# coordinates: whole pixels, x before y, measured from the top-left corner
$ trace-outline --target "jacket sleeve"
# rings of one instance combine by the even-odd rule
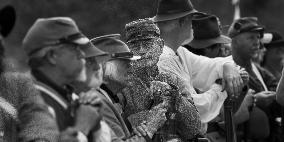
[[[277,85],[278,83],[274,75],[264,68],[257,66],[259,70],[260,71],[264,81],[269,91],[276,91]]]
[[[32,81],[27,76],[18,74],[16,77],[18,95],[21,95],[19,102],[18,110],[19,114],[18,113],[19,119],[19,141],[24,142],[43,142],[41,141],[51,142],[58,141],[58,138],[59,134],[55,119],[53,117],[49,112],[43,100],[40,95],[33,86]]]
[[[201,117],[201,122],[206,123],[210,121],[215,118],[219,114],[224,102],[227,97],[227,95],[226,91],[222,92],[221,93],[222,89],[221,85],[213,84],[209,90],[203,93],[197,94],[192,94],[192,97],[197,108]]]
[[[188,92],[192,95],[188,98],[189,100],[191,96],[192,97],[197,108],[200,114],[202,123],[203,122],[207,122],[214,118],[214,116],[217,116],[222,105],[227,96],[226,92],[221,92],[222,88],[218,85],[217,84],[213,85],[211,84],[208,89],[204,92],[205,89],[200,91],[205,93],[193,93],[192,88],[193,90],[193,88],[190,83],[189,79],[191,79],[191,69],[187,69],[187,73],[183,70],[185,70],[180,63],[178,59],[177,59],[173,56],[161,56],[158,65],[160,72],[165,72],[170,74],[175,75],[182,80],[183,80],[182,85],[179,86],[182,91]],[[209,75],[209,70],[208,73]]]
[[[125,139],[122,139],[116,136],[114,132],[113,131],[111,132],[112,142],[147,142],[145,138],[143,137],[142,137],[135,135]]]

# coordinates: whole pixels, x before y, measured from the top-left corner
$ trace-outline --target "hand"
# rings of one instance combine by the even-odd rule
[[[147,136],[147,126],[144,124],[147,122],[141,122],[143,123],[139,125],[141,126],[137,126],[136,128],[133,128],[133,133],[137,135],[138,136]]]
[[[152,138],[154,134],[159,128],[163,126],[166,121],[167,120],[166,115],[165,113],[167,112],[166,105],[166,104],[161,103],[150,110],[148,115],[144,124],[146,125],[146,129],[143,130],[146,130],[147,134],[150,137],[148,138]]]
[[[77,137],[78,131],[76,129],[72,128],[67,128],[65,131],[61,132],[59,138],[59,142],[79,142],[78,138]]]
[[[246,68],[241,68],[239,71],[241,77],[244,84],[244,85],[248,84],[249,80],[249,75],[245,69]]]
[[[241,107],[245,107],[248,108],[254,105],[255,105],[256,100],[255,95],[254,96],[255,91],[251,89],[249,89],[246,95],[245,96],[245,97],[242,103],[241,102]]]
[[[102,105],[102,101],[100,97],[99,99],[98,91],[91,89],[93,90],[91,90],[87,92],[81,92],[79,96],[80,96],[79,98],[79,102],[80,104],[84,104],[88,105],[88,104],[93,106],[101,108],[103,104]]]
[[[75,120],[75,125],[74,127],[78,130],[82,132],[87,136],[91,130],[96,130],[98,129],[100,125],[99,125],[102,118],[101,114],[100,113],[100,108],[91,106],[92,105],[87,105],[81,104],[76,111]]]
[[[225,90],[226,88],[227,93],[232,97],[237,97],[241,92],[244,85],[243,82],[242,78],[241,78],[239,70],[234,64],[230,63],[225,63],[223,66],[223,78],[222,85]]]
[[[256,94],[255,93],[256,100],[258,105],[261,106],[265,107],[272,103],[274,99],[275,101],[276,97],[276,92],[270,91],[264,91],[260,92]]]

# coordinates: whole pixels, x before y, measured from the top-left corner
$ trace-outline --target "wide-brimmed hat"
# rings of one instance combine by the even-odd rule
[[[15,10],[12,6],[8,5],[9,6],[6,6],[0,10],[0,32],[3,37],[6,37],[11,31],[15,24],[16,18],[16,14]]]
[[[190,14],[197,13],[197,10],[195,10],[190,0],[160,0],[158,4],[158,6],[156,14],[153,18],[154,23],[155,22],[158,22],[172,20],[180,18],[186,16]]]
[[[29,56],[33,56],[38,54],[42,52],[39,51],[45,51],[42,49],[47,49],[48,46],[55,45],[65,43],[70,43],[74,44],[79,45],[79,46],[85,54],[85,58],[92,56],[98,56],[107,55],[107,53],[102,51],[95,47],[85,35],[81,33],[76,24],[74,20],[68,17],[53,17],[51,18],[41,18],[36,21],[29,30],[26,35],[23,41],[23,45],[24,49],[28,55]]]
[[[263,36],[264,28],[263,26],[259,25],[257,17],[245,17],[238,19],[233,22],[230,27],[228,31],[229,38],[230,37],[232,38],[242,33],[249,32],[259,32],[261,37]]]
[[[188,45],[192,47],[193,48],[199,49],[208,47],[208,46],[219,43],[228,44],[226,43],[231,43],[231,39],[229,37],[222,35],[221,31],[221,27],[219,19],[214,15],[202,14],[204,15],[199,15],[194,17],[192,21],[192,25],[194,38]]]
[[[261,41],[267,49],[271,48],[272,47],[284,47],[284,40],[281,34],[277,32],[271,32],[269,33],[264,33],[264,35],[262,39],[261,40]]]
[[[96,47],[105,52],[108,52],[110,55],[111,59],[120,59],[133,60],[137,60],[141,58],[141,56],[134,56],[134,55],[130,50],[126,44],[122,41],[120,39],[121,35],[119,34],[108,34],[110,35],[105,35],[93,38],[91,41]]]

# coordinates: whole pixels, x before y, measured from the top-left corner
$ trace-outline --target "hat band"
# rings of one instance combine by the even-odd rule
[[[120,53],[115,53],[111,54],[111,58],[131,58],[135,55],[131,52],[122,52]]]
[[[62,43],[75,43],[73,41],[80,38],[85,37],[82,33],[74,33],[76,34],[69,35],[65,37],[59,39],[57,44]]]

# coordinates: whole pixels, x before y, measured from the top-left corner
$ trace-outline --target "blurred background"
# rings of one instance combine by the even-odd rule
[[[27,31],[37,18],[41,17],[64,16],[72,17],[77,23],[82,32],[90,38],[104,34],[117,33],[124,35],[124,28],[125,24],[132,21],[140,18],[153,17],[155,14],[158,0],[0,0],[1,8],[5,5],[10,4],[15,7],[17,14],[17,18],[16,25],[12,32],[5,41],[5,46],[7,49],[7,57],[14,63],[16,68],[22,70],[22,71],[26,69],[26,57],[21,47],[21,42]],[[277,31],[283,34],[284,30],[284,0],[240,0],[241,14],[242,17],[247,16],[254,16],[258,17],[260,22],[264,25],[268,31]],[[234,16],[234,8],[231,0],[191,0],[197,10],[217,15],[220,19],[221,23],[226,27],[231,24]]]

